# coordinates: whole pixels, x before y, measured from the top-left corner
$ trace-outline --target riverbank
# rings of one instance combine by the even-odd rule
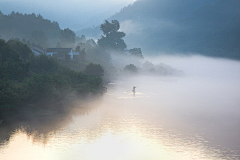
[[[62,66],[59,61],[45,55],[34,56],[33,54],[28,46],[16,40],[10,40],[6,42],[0,38],[0,78],[0,120],[7,121],[5,120],[11,121],[28,118],[30,117],[34,119],[35,117],[48,116],[59,114],[66,113],[74,106],[76,101],[83,100],[90,96],[98,96],[105,93],[106,89],[103,85],[103,81],[102,77],[88,74],[83,71],[73,71],[70,67]]]

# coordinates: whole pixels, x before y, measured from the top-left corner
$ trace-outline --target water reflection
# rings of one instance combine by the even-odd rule
[[[142,160],[146,159],[157,160],[161,159],[174,160],[190,160],[194,159],[201,160],[211,160],[240,159],[240,122],[239,107],[240,103],[239,99],[240,93],[239,78],[234,74],[235,79],[228,76],[220,79],[213,76],[207,77],[203,76],[197,77],[193,76],[185,77],[136,77],[120,81],[116,81],[112,87],[108,87],[108,92],[100,101],[89,106],[96,106],[91,109],[83,111],[73,111],[73,113],[82,113],[61,117],[56,121],[48,121],[40,124],[22,123],[17,126],[1,126],[1,129],[5,128],[6,132],[1,132],[2,137],[7,141],[0,149],[0,158],[5,160],[22,159],[26,160],[31,159],[51,159],[63,160],[67,159],[110,160],[114,159],[125,160]],[[133,84],[139,87],[134,96],[127,90],[132,88]],[[238,64],[236,72],[240,71]],[[228,66],[231,68],[236,68],[236,66]],[[220,65],[226,70],[227,67]]]
[[[12,137],[16,135],[17,134],[22,133],[26,134],[27,138],[32,140],[33,143],[38,142],[43,143],[44,145],[48,143],[49,138],[56,134],[56,132],[62,129],[66,126],[73,122],[73,116],[87,115],[97,108],[97,107],[96,103],[100,103],[101,99],[99,99],[93,102],[92,101],[92,105],[81,102],[81,105],[74,108],[69,112],[65,113],[54,114],[54,115],[39,116],[36,118],[32,118],[32,117],[24,119],[14,119],[14,123],[11,121],[4,121],[0,125],[0,148],[7,146]]]

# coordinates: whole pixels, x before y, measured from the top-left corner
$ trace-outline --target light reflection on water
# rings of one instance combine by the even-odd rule
[[[83,115],[73,116],[71,121],[59,128],[40,133],[38,131],[29,133],[23,128],[17,129],[11,134],[9,142],[1,146],[0,151],[0,160],[30,159],[43,160],[77,160],[81,159],[86,160],[150,160],[157,160],[161,159],[168,160],[211,160],[240,159],[239,144],[238,145],[240,132],[239,129],[239,99],[238,99],[240,87],[237,85],[240,79],[230,79],[231,83],[225,83],[225,79],[215,79],[211,82],[207,77],[201,78],[192,77],[190,78],[176,77],[139,78],[116,82],[104,97],[101,103],[97,105],[96,109]],[[135,95],[127,90],[134,85],[140,85]]]

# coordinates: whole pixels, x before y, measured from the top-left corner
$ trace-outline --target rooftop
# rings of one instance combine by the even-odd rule
[[[47,48],[46,52],[48,53],[49,52],[71,52],[72,50],[72,48]]]

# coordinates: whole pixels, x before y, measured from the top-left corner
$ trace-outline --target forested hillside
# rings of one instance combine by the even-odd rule
[[[33,14],[35,13],[29,14],[25,14],[12,12],[10,15],[5,15],[0,12],[0,34],[1,38],[8,40],[8,39],[15,38],[23,39],[23,37],[26,41],[29,40],[36,43],[38,42],[35,38],[37,34],[42,36],[41,37],[43,42],[46,42],[50,44],[48,45],[52,45],[56,46],[56,45],[59,40],[60,34],[61,34],[61,30],[58,23],[56,22],[51,22],[50,20],[44,19],[40,14],[38,15]]]
[[[110,21],[116,19],[120,21],[121,25],[121,30],[125,32],[126,34],[125,40],[130,48],[134,46],[142,48],[145,54],[150,53],[154,53],[159,54],[159,52],[169,53],[195,53],[210,56],[225,57],[233,59],[240,59],[240,24],[240,1],[236,0],[184,0],[180,1],[176,0],[139,0],[134,3],[124,8],[118,13],[109,18]],[[91,29],[86,32],[86,29],[79,32],[88,34]],[[94,32],[92,33],[97,33],[95,28],[93,28]]]
[[[176,52],[191,52],[198,53],[210,56],[226,57],[236,59],[240,59],[240,36],[239,29],[240,9],[240,1],[236,0],[189,1],[189,0],[180,1],[172,0],[168,1],[146,0],[142,0],[134,3],[134,4],[124,8],[118,13],[111,17],[110,19],[118,19],[123,23],[127,22],[125,28],[133,28],[130,34],[126,36],[126,42],[130,45],[140,45],[145,52],[150,51],[161,51],[169,53]]]

